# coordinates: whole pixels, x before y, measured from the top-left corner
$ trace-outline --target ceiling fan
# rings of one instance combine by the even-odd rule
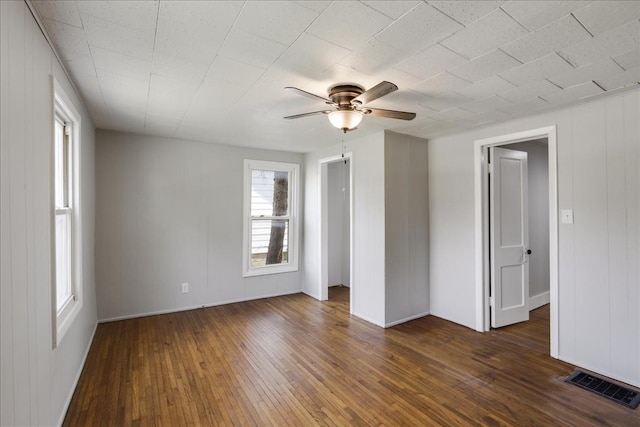
[[[366,91],[363,87],[353,84],[339,84],[332,86],[329,90],[328,97],[319,96],[295,87],[284,87],[287,91],[321,101],[328,105],[335,107],[335,109],[323,110],[283,117],[287,119],[294,119],[321,114],[327,114],[330,122],[333,126],[346,132],[355,129],[365,115],[406,120],[411,120],[416,117],[416,113],[381,109],[368,107],[363,105],[399,89],[396,85],[388,81],[384,81]]]

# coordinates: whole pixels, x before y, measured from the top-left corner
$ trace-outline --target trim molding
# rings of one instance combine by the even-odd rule
[[[416,315],[411,316],[398,320],[391,322],[385,324],[385,328],[391,327],[400,324],[430,315],[430,312],[427,311]]]
[[[308,295],[299,290],[294,291],[257,296],[253,298],[249,298],[228,300],[211,304],[205,304],[180,308],[176,308],[126,315],[100,319],[99,318],[98,323],[106,323],[123,320],[166,314],[175,313],[223,305],[269,298],[297,294],[301,294]]]
[[[398,320],[384,324],[366,316],[353,312],[352,315],[358,317],[358,318],[383,328],[387,328],[413,320],[424,317],[430,315],[430,312],[426,312],[411,316]]]
[[[547,291],[534,296],[529,297],[529,311],[531,311],[550,303],[550,291]]]
[[[72,387],[63,407],[63,410],[57,423],[57,426],[62,426],[64,420],[78,383],[83,370],[91,347],[94,339],[98,324],[96,321],[89,342],[83,356],[82,361],[79,368],[77,373],[74,379]]]
[[[382,323],[367,316],[354,312],[350,313],[356,317],[360,319],[373,324],[382,328],[383,328],[387,327]]]

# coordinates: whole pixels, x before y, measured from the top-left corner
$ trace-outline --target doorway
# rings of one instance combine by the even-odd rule
[[[350,287],[350,194],[348,182],[350,175],[350,164],[349,159],[343,161],[328,163],[327,190],[327,200],[328,222],[327,233],[328,251],[328,273],[327,278],[329,287]]]
[[[491,328],[492,318],[491,303],[496,304],[491,297],[492,278],[491,227],[490,205],[491,201],[489,171],[489,159],[490,151],[496,151],[490,147],[500,147],[501,150],[507,146],[523,149],[527,145],[521,143],[536,141],[539,145],[543,140],[547,140],[548,202],[546,218],[548,226],[548,283],[549,289],[546,295],[530,294],[528,289],[522,291],[523,307],[519,309],[528,317],[529,303],[543,305],[547,298],[550,304],[550,348],[552,357],[558,358],[558,279],[557,186],[556,131],[555,126],[475,141],[474,152],[475,162],[476,228],[476,331],[487,331]],[[529,269],[528,240],[518,247],[521,263],[513,262],[514,265],[525,266]],[[524,267],[518,267],[517,274],[524,274]],[[530,300],[530,296],[538,297]]]
[[[330,293],[328,288],[341,286],[348,289],[350,313],[353,307],[353,299],[352,238],[353,234],[352,211],[352,153],[346,153],[342,155],[320,160],[320,245],[320,292],[321,300],[328,300],[330,295],[345,295],[345,290]]]

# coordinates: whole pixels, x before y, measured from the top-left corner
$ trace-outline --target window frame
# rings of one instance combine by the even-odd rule
[[[243,202],[243,277],[249,277],[272,274],[299,271],[299,206],[298,202],[299,196],[299,164],[245,159],[244,163]],[[253,217],[251,213],[252,201],[252,170],[262,170],[288,172],[289,176],[288,205],[288,216],[275,217],[271,216]],[[252,224],[254,220],[268,220],[271,219],[280,219],[288,221],[288,240],[287,245],[288,259],[287,263],[276,264],[254,267],[251,264]]]
[[[51,174],[51,217],[52,229],[51,250],[51,269],[52,345],[54,349],[59,345],[80,311],[83,304],[82,292],[83,288],[82,277],[82,238],[80,161],[81,157],[81,117],[71,101],[57,81],[52,77],[53,94],[52,98],[51,143],[50,156]],[[57,274],[57,250],[56,221],[60,215],[69,215],[69,260],[68,273],[71,295],[59,309],[57,302],[58,283]],[[65,191],[66,189],[65,206],[58,206],[56,195],[58,189],[56,171],[56,122],[64,123],[64,132],[67,140]]]

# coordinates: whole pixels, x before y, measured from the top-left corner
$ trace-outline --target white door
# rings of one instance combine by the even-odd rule
[[[527,153],[496,147],[490,147],[490,177],[489,181],[490,197],[490,239],[491,287],[491,324],[493,328],[529,320],[529,269],[528,258],[529,252],[528,219],[527,163]]]

